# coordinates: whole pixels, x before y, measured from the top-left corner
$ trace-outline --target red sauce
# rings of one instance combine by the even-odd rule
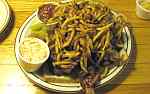
[[[45,23],[52,17],[53,17],[54,11],[54,9],[56,6],[52,4],[45,4],[39,7],[38,15],[40,20]]]

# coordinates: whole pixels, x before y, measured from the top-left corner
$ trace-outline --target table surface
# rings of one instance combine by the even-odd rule
[[[136,52],[134,57],[133,57],[131,62],[129,62],[128,66],[125,71],[120,74],[120,76],[116,77],[118,78],[104,87],[102,87],[96,91],[99,94],[149,94],[150,92],[150,49],[150,21],[145,21],[141,19],[138,18],[135,13],[135,0],[104,0],[105,4],[114,10],[119,12],[122,13],[127,16],[129,22],[131,23],[132,27],[132,31],[134,35],[136,40],[135,47]],[[27,18],[35,11],[38,6],[45,2],[51,1],[49,0],[8,0],[8,2],[13,12],[12,16],[12,21],[9,27],[8,28],[5,38],[2,39],[0,43],[0,94],[57,94],[45,90],[36,86],[29,81],[24,75],[17,64],[14,51],[15,38],[19,29]]]

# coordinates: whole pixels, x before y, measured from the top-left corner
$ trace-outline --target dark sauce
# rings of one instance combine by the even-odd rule
[[[54,8],[55,10],[56,5],[50,4],[45,4],[39,7],[38,16],[41,21],[45,23],[49,21],[48,20],[52,17],[53,17],[54,13]]]

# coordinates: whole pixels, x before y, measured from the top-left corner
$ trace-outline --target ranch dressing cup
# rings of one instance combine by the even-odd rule
[[[136,12],[137,16],[143,19],[145,19],[150,20],[150,0],[136,0]]]
[[[46,43],[43,41],[37,38],[31,37],[30,38],[26,38],[20,43],[19,48],[19,53],[20,65],[28,72],[33,72],[39,69],[44,62],[48,59],[50,52],[48,47]]]

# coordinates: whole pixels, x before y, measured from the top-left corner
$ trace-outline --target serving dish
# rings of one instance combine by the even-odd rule
[[[36,84],[44,88],[52,91],[59,92],[71,93],[78,92],[82,90],[82,88],[79,82],[67,76],[59,76],[47,73],[47,70],[49,70],[49,68],[43,67],[48,65],[45,63],[42,68],[35,72],[29,72],[25,71],[23,67],[20,65],[19,54],[19,43],[23,41],[25,37],[26,39],[30,33],[29,30],[30,32],[29,28],[32,26],[30,25],[41,22],[38,17],[37,15],[37,11],[36,11],[27,19],[20,29],[17,35],[15,46],[15,51],[17,60],[19,65],[21,69],[28,78]],[[96,87],[100,87],[106,84],[112,80],[113,79],[123,70],[127,63],[125,63],[120,65],[112,67],[103,79],[100,80]],[[129,28],[126,26],[124,26],[123,31],[122,31],[125,38],[124,39],[124,48],[127,53],[128,56],[130,56],[132,45],[132,37]],[[114,15],[116,15],[117,17],[118,13],[113,11],[112,11]],[[48,80],[44,77],[47,76],[48,76]]]
[[[0,10],[1,8],[0,13],[0,35],[2,33],[8,24],[8,23],[10,19],[10,12],[8,4],[6,0],[0,0]]]
[[[150,10],[144,8],[141,3],[144,2],[150,2],[149,0],[136,0],[136,12],[137,16],[143,19],[148,20],[150,19]]]

